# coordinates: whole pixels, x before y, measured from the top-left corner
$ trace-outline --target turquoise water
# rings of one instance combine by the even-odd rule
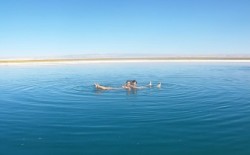
[[[244,63],[233,64],[229,63],[149,63],[103,63],[105,64],[38,65],[0,66],[0,155],[50,155],[81,155],[86,154],[129,155],[134,154],[139,155],[165,154],[220,155],[250,155],[250,63]],[[98,91],[92,86],[95,81],[108,86],[119,87],[128,79],[136,79],[139,85],[146,85],[150,80],[155,84],[162,81],[162,88],[143,89],[135,91],[118,90]]]

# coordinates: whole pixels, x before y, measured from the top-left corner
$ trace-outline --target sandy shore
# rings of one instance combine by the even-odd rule
[[[86,63],[131,63],[150,62],[237,62],[250,62],[250,58],[243,58],[235,57],[237,58],[229,57],[223,57],[225,58],[219,57],[211,57],[189,57],[177,58],[174,57],[170,58],[91,58],[71,59],[0,59],[0,64],[6,65],[7,63],[8,65],[15,64],[42,64],[61,63],[65,64]]]

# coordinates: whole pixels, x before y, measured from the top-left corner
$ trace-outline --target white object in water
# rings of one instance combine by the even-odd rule
[[[161,83],[160,81],[157,85],[158,88],[161,88]]]
[[[148,85],[149,86],[151,87],[152,86],[152,82],[150,81]]]

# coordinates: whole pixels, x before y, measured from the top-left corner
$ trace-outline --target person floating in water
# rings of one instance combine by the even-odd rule
[[[123,88],[126,89],[130,90],[131,89],[136,89],[137,87],[136,88],[137,82],[136,80],[127,80],[125,84],[126,85],[124,85],[120,88],[115,88],[111,87],[103,86],[97,83],[94,84],[97,89],[104,90],[119,89]]]
[[[125,85],[122,86],[122,88],[130,90],[131,89],[136,89],[137,87],[137,81],[135,80],[127,80],[125,84]]]
[[[140,89],[150,87],[151,89],[152,85],[152,83],[150,80],[150,82],[147,86],[143,86],[139,87],[137,85],[137,81],[135,80],[127,80],[126,83],[121,87],[128,90],[135,89]],[[104,90],[118,89],[122,89],[120,88],[118,88],[103,86],[97,83],[96,83],[94,84],[97,89]],[[161,83],[160,83],[156,86],[159,88],[161,87]]]

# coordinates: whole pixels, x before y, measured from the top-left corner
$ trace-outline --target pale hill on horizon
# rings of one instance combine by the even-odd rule
[[[236,55],[232,54],[224,55],[181,55],[168,54],[156,55],[151,54],[141,55],[126,55],[118,54],[120,55],[108,54],[85,54],[81,54],[77,55],[72,55],[52,56],[9,56],[1,57],[0,55],[0,60],[13,60],[11,61],[20,60],[61,60],[65,59],[66,60],[71,59],[69,60],[80,59],[250,59],[250,53],[248,56],[247,54],[243,55]]]
[[[139,56],[122,56],[100,56],[100,54],[97,58],[97,56],[90,56],[86,57],[80,56],[74,56],[54,57],[45,57],[41,58],[35,57],[31,58],[15,58],[1,59],[0,57],[0,63],[4,64],[7,63],[41,63],[72,62],[140,62],[165,61],[172,62],[170,61],[189,62],[194,62],[198,61],[199,62],[204,61],[204,62],[208,61],[225,62],[250,62],[250,56],[228,56],[230,55],[224,56],[172,56]]]

